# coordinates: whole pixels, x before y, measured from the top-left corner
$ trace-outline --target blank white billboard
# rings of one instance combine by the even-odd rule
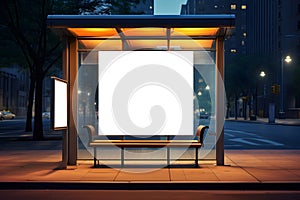
[[[128,135],[132,136],[177,135],[193,135],[193,105],[194,97],[193,88],[193,51],[174,52],[168,51],[99,51],[98,61],[99,65],[98,104],[99,125],[98,129],[99,135]]]

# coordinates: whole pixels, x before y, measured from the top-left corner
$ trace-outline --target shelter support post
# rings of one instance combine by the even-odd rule
[[[216,127],[216,164],[221,166],[224,165],[224,130],[225,108],[225,98],[224,77],[224,38],[222,37],[217,37],[216,44],[216,68],[217,66],[216,75]]]
[[[69,37],[68,40],[68,65],[67,65],[68,89],[68,123],[68,165],[76,165],[77,163],[77,130],[76,126],[77,122],[77,97],[78,89],[76,80],[78,69],[78,45],[77,38],[73,37]]]
[[[68,75],[69,57],[69,44],[66,36],[64,39],[64,48],[62,54],[62,77],[64,80],[68,80]],[[64,129],[62,135],[62,162],[60,167],[63,169],[66,169],[68,164],[68,129]],[[69,103],[69,99],[68,97],[68,101]]]

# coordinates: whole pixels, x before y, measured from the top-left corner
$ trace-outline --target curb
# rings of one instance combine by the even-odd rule
[[[84,183],[72,182],[0,182],[0,190],[43,190],[47,189],[52,190],[270,190],[293,191],[300,191],[300,182],[294,183],[230,183],[168,183],[94,183],[88,182]]]

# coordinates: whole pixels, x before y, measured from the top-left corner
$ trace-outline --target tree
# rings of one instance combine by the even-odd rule
[[[248,103],[253,106],[254,102],[253,102],[257,97],[257,92],[258,88],[263,88],[261,77],[259,75],[260,71],[265,71],[267,75],[265,78],[267,80],[266,83],[273,84],[276,79],[276,72],[273,67],[276,66],[277,59],[273,56],[251,55],[243,55],[245,56],[234,57],[231,61],[226,63],[225,72],[225,84],[227,99],[229,100],[228,107],[233,100],[235,105],[238,98],[243,97],[244,106],[248,104]],[[246,109],[246,107],[243,108]]]
[[[270,56],[260,56],[254,55],[248,56],[240,56],[235,58],[230,62],[226,63],[225,74],[226,78],[225,79],[226,92],[227,96],[235,96],[241,94],[246,95],[249,89],[253,89],[257,87],[257,85],[259,78],[259,74],[262,70],[266,72],[270,83],[274,81],[276,75],[274,72],[274,65],[276,65],[276,60]]]
[[[66,0],[62,1],[60,0],[56,0],[54,5],[53,6],[52,10],[52,14],[62,14],[66,15],[70,14],[75,15],[79,14],[84,15],[97,15],[110,14],[111,6],[111,5],[108,0]]]
[[[144,13],[137,12],[135,9],[137,4],[142,3],[140,2],[145,2],[145,0],[110,0],[112,6],[111,11],[112,14],[142,14]]]
[[[32,114],[33,102],[35,107],[33,138],[35,140],[43,140],[42,108],[43,80],[52,67],[61,59],[61,43],[57,35],[47,28],[46,20],[48,14],[126,14],[130,13],[130,8],[140,1],[138,0],[123,0],[119,1],[115,0],[67,0],[63,1],[59,0],[2,0],[0,3],[0,41],[1,47],[0,51],[2,56],[0,62],[7,65],[16,63],[29,69],[30,73],[30,86],[27,113],[26,126],[25,131],[32,131],[31,122],[32,124]]]
[[[144,13],[134,11],[138,3],[145,2],[145,0],[83,0],[79,1],[73,0],[66,0],[64,1],[57,1],[54,6],[53,11],[54,13],[59,14],[69,14],[92,15],[113,15],[136,14],[142,14]]]
[[[34,104],[35,108],[33,140],[43,140],[42,107],[42,87],[44,78],[51,68],[61,57],[60,50],[60,43],[57,36],[52,33],[47,27],[46,22],[47,15],[50,11],[52,1],[40,0],[2,0],[0,7],[1,11],[0,12],[1,17],[0,22],[1,26],[6,34],[12,45],[16,47],[17,58],[21,60],[15,61],[27,66],[30,72],[30,85],[27,114],[26,131],[31,131],[32,129],[31,125],[33,101],[35,96]],[[14,54],[7,58],[14,56]]]

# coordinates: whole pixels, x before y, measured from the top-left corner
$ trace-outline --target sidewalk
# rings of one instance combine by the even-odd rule
[[[292,184],[299,189],[300,181],[300,150],[225,150],[225,166],[216,166],[214,161],[199,161],[201,168],[194,168],[186,164],[193,164],[193,161],[178,161],[174,164],[179,164],[183,167],[164,168],[150,172],[140,172],[141,169],[133,165],[131,167],[119,169],[107,168],[92,168],[93,164],[92,160],[84,161],[78,161],[78,166],[70,166],[64,170],[59,169],[61,158],[61,150],[48,148],[50,150],[42,150],[45,148],[29,148],[32,150],[26,150],[26,142],[22,141],[17,141],[18,147],[0,151],[0,185],[7,187],[17,187],[16,184],[24,184],[29,183],[38,187],[42,184],[72,184],[76,183],[85,184],[107,184],[111,183],[120,184],[141,184],[149,184],[153,183],[158,184],[205,184],[223,184],[223,186],[233,184],[237,187],[247,184],[267,185],[276,183],[281,184]],[[61,141],[57,140],[41,141],[40,146],[52,147],[59,146]],[[29,145],[33,145],[33,140]]]
[[[257,120],[250,120],[249,117],[246,121],[244,118],[240,117],[236,119],[231,117],[231,118],[226,119],[226,121],[232,121],[241,122],[258,123],[262,123],[269,124],[269,119],[267,118],[259,118],[258,116]],[[277,119],[276,117],[275,121],[276,122],[271,124],[283,125],[300,126],[300,119]]]

